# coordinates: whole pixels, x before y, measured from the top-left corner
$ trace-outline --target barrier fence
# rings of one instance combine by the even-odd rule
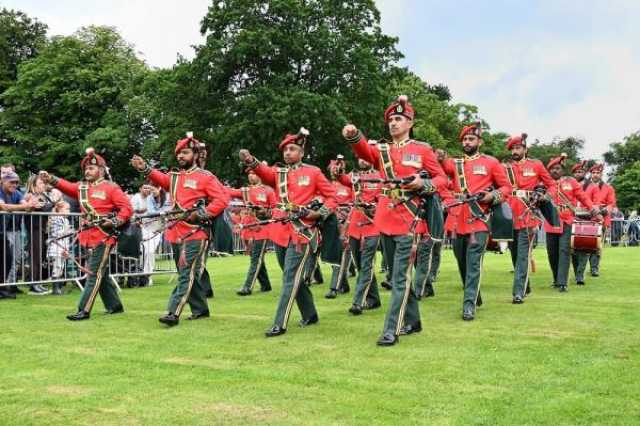
[[[84,267],[89,251],[78,244],[77,235],[56,239],[80,228],[80,213],[55,213],[33,212],[10,213],[0,212],[1,262],[2,270],[7,277],[0,286],[19,285],[34,285],[72,282],[81,288],[83,279],[87,276]],[[116,285],[123,285],[126,278],[127,284],[144,285],[149,277],[159,274],[170,274],[176,272],[171,246],[162,237],[162,224],[158,224],[148,227],[142,225],[142,239],[138,256],[124,256],[119,253],[117,245],[112,252],[109,267],[110,274]],[[608,245],[619,246],[637,246],[640,239],[640,217],[630,220],[613,219],[604,240]],[[234,228],[233,237],[233,246],[235,254],[245,252],[245,243]],[[545,238],[543,231],[538,237],[538,243],[543,245]],[[210,255],[222,255],[212,251]]]

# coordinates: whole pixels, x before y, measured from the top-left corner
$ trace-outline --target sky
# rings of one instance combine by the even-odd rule
[[[556,137],[578,136],[586,140],[585,157],[598,158],[608,149],[608,145],[640,129],[640,26],[634,22],[640,15],[640,0],[458,0],[454,2],[442,0],[375,0],[382,14],[382,28],[385,33],[399,38],[398,48],[406,57],[400,62],[431,84],[447,84],[455,101],[477,105],[481,116],[491,125],[492,130],[513,134],[528,133],[530,138],[547,142]],[[108,25],[117,27],[125,39],[134,45],[148,64],[155,67],[171,67],[179,54],[189,58],[193,57],[193,45],[203,43],[198,26],[212,0],[56,0],[0,0],[0,6],[19,9],[49,25],[50,34],[68,35],[85,25]]]

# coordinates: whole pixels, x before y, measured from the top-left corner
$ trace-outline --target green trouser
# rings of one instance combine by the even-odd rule
[[[529,270],[531,254],[536,228],[524,228],[522,229],[514,230],[514,240],[513,242],[512,257],[515,250],[514,281],[513,279],[512,295],[524,298],[529,280]]]
[[[210,275],[206,267],[203,270],[200,278],[204,292],[205,295],[209,294],[213,295],[213,283],[211,279]]]
[[[349,266],[351,262],[351,253],[348,245],[345,247],[343,247],[340,264],[338,265],[331,265],[332,269],[332,273],[330,289],[332,290],[345,289],[349,289],[348,276],[348,272]]]
[[[366,305],[372,306],[380,303],[380,298],[375,273],[375,260],[380,240],[380,235],[365,237],[361,240],[350,238],[350,245],[353,256],[358,272],[356,287],[352,304],[362,307]]]
[[[192,314],[198,315],[209,311],[206,296],[206,290],[202,282],[201,278],[207,254],[208,240],[191,240],[186,241],[181,244],[172,244],[174,258],[178,272],[178,283],[171,293],[168,305],[168,312],[180,316],[185,305],[188,301]]]
[[[564,224],[562,234],[546,233],[546,246],[549,262],[553,277],[553,283],[559,286],[567,286],[569,271],[570,255],[571,227]]]
[[[122,304],[115,286],[111,281],[109,274],[109,257],[113,246],[102,243],[92,249],[88,261],[88,268],[89,272],[80,299],[78,306],[78,311],[91,312],[97,294],[99,294],[106,309],[113,310],[123,305]]]
[[[585,283],[584,275],[588,261],[589,261],[590,253],[578,251],[577,252],[573,252],[572,256],[572,260],[576,282]]]
[[[601,257],[601,253],[591,253],[589,257],[589,262],[590,266],[591,274],[594,275],[599,273],[599,269]]]
[[[312,254],[312,244],[297,244],[290,242],[286,250],[284,262],[283,283],[279,301],[274,322],[274,325],[286,330],[294,300],[296,303],[303,319],[307,320],[318,314],[317,313],[312,294],[308,286],[304,284],[304,271],[308,259]]]
[[[429,277],[427,282],[432,284],[432,283],[436,281],[437,275],[438,275],[441,261],[441,256],[443,241],[434,241],[434,244],[432,248],[432,254],[431,258],[432,260]]]
[[[257,279],[260,283],[262,291],[263,290],[271,289],[271,286],[267,271],[264,262],[264,256],[268,240],[254,240],[252,243],[250,253],[250,264],[247,276],[242,289],[248,290],[252,290]]]
[[[463,311],[468,310],[475,312],[476,305],[480,292],[482,263],[488,239],[488,232],[475,232],[474,234],[458,235],[453,241],[453,249],[456,259],[464,290],[463,303]]]
[[[284,247],[277,244],[274,244],[276,256],[279,265],[281,270],[284,271],[285,259],[286,252],[288,247]]]
[[[405,324],[410,325],[415,324],[421,320],[418,300],[412,287],[411,276],[413,265],[411,258],[411,254],[413,243],[413,235],[389,236],[383,235],[382,240],[385,247],[385,254],[387,257],[387,261],[392,270],[392,285],[390,305],[386,315],[383,334],[389,334],[399,335],[401,329]]]
[[[415,292],[418,298],[422,298],[427,290],[433,290],[432,285],[429,279],[431,272],[432,257],[434,242],[433,238],[428,238],[421,241],[418,247],[415,266],[416,270],[414,284]]]

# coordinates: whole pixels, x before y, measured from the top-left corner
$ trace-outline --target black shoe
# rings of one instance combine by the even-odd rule
[[[66,318],[71,321],[76,321],[85,320],[90,318],[90,314],[88,312],[81,310],[74,314],[68,314]]]
[[[350,307],[349,310],[349,312],[354,315],[361,315],[363,312],[363,308],[355,304]]]
[[[60,283],[54,283],[52,289],[52,295],[62,295],[62,284]]]
[[[379,346],[392,346],[399,342],[399,337],[391,333],[384,333],[378,340],[376,344]]]
[[[170,327],[178,325],[179,321],[179,317],[172,313],[170,313],[163,316],[158,319],[159,321],[160,322]]]
[[[431,287],[427,287],[425,291],[424,297],[427,298],[436,296],[433,288]]]
[[[392,288],[392,286],[386,281],[382,281],[380,284],[382,288],[386,289],[387,290],[391,290]]]
[[[330,289],[330,290],[325,296],[326,299],[335,299],[337,296],[337,291],[334,289]]]
[[[554,283],[549,287],[553,288],[557,288],[560,286],[556,283]]]
[[[348,293],[350,292],[350,288],[349,285],[347,285],[340,287],[338,290],[339,293],[344,294]]]
[[[247,296],[252,294],[252,292],[250,289],[242,288],[236,292],[237,295],[242,296]]]
[[[261,292],[268,292],[272,291],[272,287],[270,286],[262,288],[261,287]]]
[[[14,293],[2,292],[4,293],[0,293],[0,299],[16,299],[16,295]]]
[[[304,327],[318,323],[319,319],[317,315],[318,314],[316,314],[307,319],[303,319],[299,321],[299,325],[300,327]]]
[[[209,289],[206,293],[206,295],[205,293],[206,298],[213,298],[214,296],[213,290],[211,289]]]
[[[378,301],[379,302],[374,302],[372,303],[366,302],[364,306],[363,307],[364,310],[371,310],[376,309],[381,307],[381,303]]]
[[[413,324],[409,324],[402,327],[400,331],[400,335],[409,335],[414,333],[418,333],[422,331],[421,322],[419,321]]]
[[[594,277],[599,277],[599,272],[597,271],[591,271],[591,276]]]
[[[122,305],[119,305],[114,308],[115,309],[108,310],[104,313],[107,314],[115,314],[124,313],[124,309]]]
[[[287,329],[281,328],[278,326],[273,326],[273,327],[265,332],[265,336],[268,337],[273,337],[285,334]]]
[[[512,300],[512,304],[523,304],[524,302],[524,301],[522,297],[523,296],[518,295],[514,296]]]
[[[186,319],[191,320],[195,320],[203,318],[208,318],[210,317],[210,313],[208,310],[201,313],[193,313]]]
[[[585,282],[583,281],[577,281],[576,285],[580,286],[584,286],[585,284]]]
[[[475,316],[473,310],[469,309],[463,311],[462,318],[465,321],[471,321],[475,319]]]
[[[562,285],[564,286],[559,286],[559,292],[567,292],[568,290],[568,289],[566,285]]]

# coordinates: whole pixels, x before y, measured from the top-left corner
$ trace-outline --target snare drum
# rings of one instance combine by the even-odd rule
[[[592,221],[582,221],[576,220],[572,225],[571,247],[573,251],[595,253],[600,251],[602,247],[603,226],[600,223]]]

